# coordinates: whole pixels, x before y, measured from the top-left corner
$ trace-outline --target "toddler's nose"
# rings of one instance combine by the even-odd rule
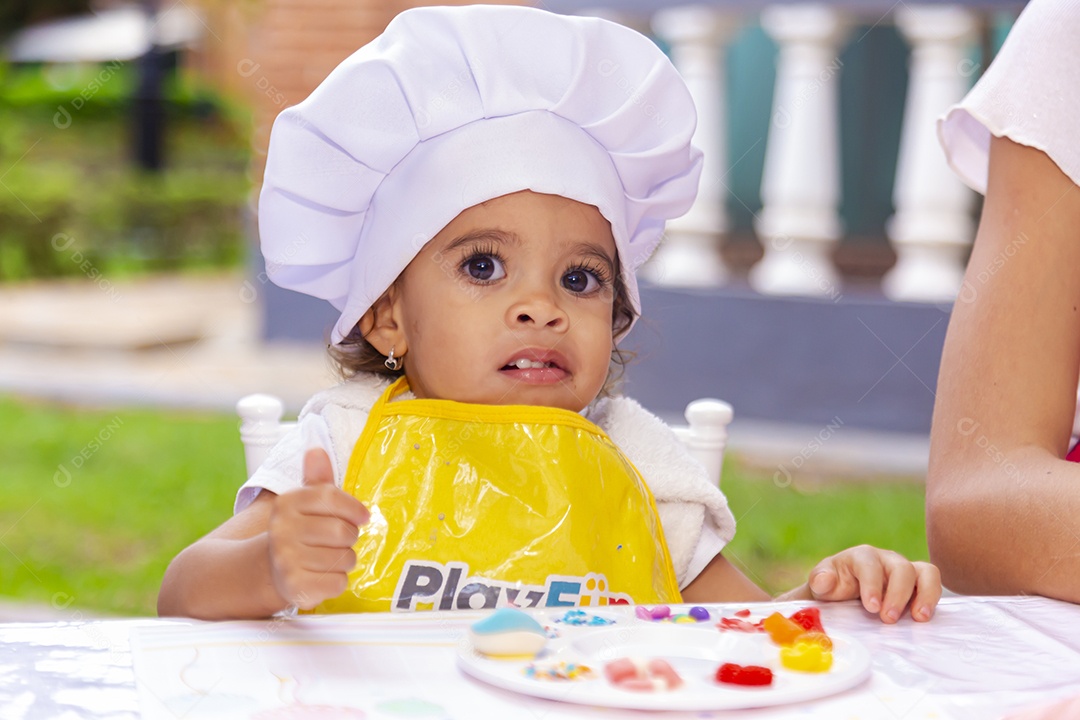
[[[536,328],[545,327],[555,330],[564,330],[568,324],[568,316],[549,294],[540,292],[535,292],[513,304],[509,311],[509,318],[511,327],[523,327]]]
[[[520,313],[517,317],[518,323],[522,324],[539,326],[544,325],[557,329],[563,325],[565,319],[561,316],[555,316],[545,322],[542,316],[538,322],[532,315],[525,313]]]

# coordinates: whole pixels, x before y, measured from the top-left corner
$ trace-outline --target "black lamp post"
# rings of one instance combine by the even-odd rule
[[[142,0],[149,28],[149,46],[145,54],[138,59],[138,83],[134,97],[133,110],[135,159],[138,167],[150,171],[160,171],[164,166],[164,140],[166,112],[163,88],[166,65],[166,53],[157,41],[156,23],[158,22],[159,0]]]

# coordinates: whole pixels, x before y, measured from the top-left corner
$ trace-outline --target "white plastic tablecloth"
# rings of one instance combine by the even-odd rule
[[[588,707],[532,698],[490,687],[461,673],[456,664],[456,646],[479,612],[450,612],[327,617],[218,623],[163,619],[0,624],[0,720],[30,718],[331,718],[615,718],[643,718],[640,712]],[[853,602],[821,605],[826,628],[855,637],[869,649],[873,660],[872,678],[857,687],[820,700],[766,709],[663,714],[672,718],[776,718],[990,720],[1052,700],[1080,694],[1080,606],[1034,597],[945,597],[932,623],[885,625]],[[347,678],[348,697],[336,698],[356,712],[315,710],[329,675]],[[749,604],[756,617],[777,609],[786,614],[807,603]],[[707,606],[727,616],[747,604]]]

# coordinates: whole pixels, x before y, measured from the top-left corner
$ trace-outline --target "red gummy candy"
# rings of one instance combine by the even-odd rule
[[[748,609],[740,609],[733,614],[737,617],[744,618],[751,616],[751,611]]]
[[[797,611],[788,618],[808,631],[825,632],[820,617],[820,610],[815,607],[809,607]]]
[[[732,630],[750,633],[763,632],[763,627],[760,621],[758,623],[754,623],[738,618],[722,617],[716,626],[722,630]]]
[[[722,683],[745,686],[766,686],[772,684],[773,676],[771,669],[761,666],[744,666],[733,663],[726,663],[721,665],[716,674],[716,680]]]

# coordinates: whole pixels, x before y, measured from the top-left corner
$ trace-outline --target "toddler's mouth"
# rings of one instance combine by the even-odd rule
[[[503,370],[518,369],[522,370],[526,369],[555,368],[559,367],[555,362],[543,362],[531,360],[527,358],[520,358],[510,362],[502,368]]]
[[[516,382],[534,385],[544,385],[555,384],[565,381],[571,374],[568,368],[569,364],[564,356],[558,352],[548,348],[524,348],[516,351],[498,371],[505,377],[511,378]]]

